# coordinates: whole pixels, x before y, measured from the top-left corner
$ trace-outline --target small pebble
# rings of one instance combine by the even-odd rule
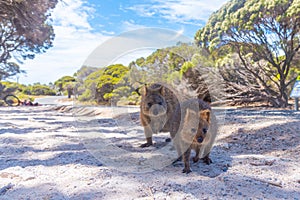
[[[228,170],[228,167],[224,166],[226,167],[223,167],[222,171],[225,172]]]
[[[224,143],[223,146],[225,149],[229,149],[230,148],[228,143]]]

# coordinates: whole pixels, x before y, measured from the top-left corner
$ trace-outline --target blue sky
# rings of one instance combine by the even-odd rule
[[[220,8],[220,7],[229,0],[150,0],[146,1],[140,0],[119,1],[109,0],[62,0],[53,11],[52,16],[52,22],[56,36],[53,44],[54,46],[45,53],[37,55],[35,59],[26,61],[21,67],[28,73],[19,75],[12,80],[26,84],[30,84],[38,82],[45,83],[53,82],[64,75],[73,75],[82,65],[87,63],[87,58],[96,48],[100,49],[104,44],[129,31],[134,31],[152,27],[171,30],[192,40],[196,31],[203,26],[212,12]],[[141,51],[129,51],[134,53],[129,55],[127,59],[118,54],[114,57],[123,57],[121,60],[114,60],[114,62],[121,62],[126,65],[130,60],[149,54],[156,46],[153,49],[141,48]],[[145,34],[144,38],[157,38],[150,34]],[[98,67],[103,67],[100,63]],[[97,55],[101,58],[101,54]],[[102,49],[102,52],[106,50]]]

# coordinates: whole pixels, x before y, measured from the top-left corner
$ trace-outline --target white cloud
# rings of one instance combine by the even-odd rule
[[[145,26],[137,24],[136,24],[134,20],[130,20],[126,21],[123,21],[122,24],[122,30],[125,31],[130,31],[138,29],[145,28]]]
[[[88,21],[88,18],[93,16],[92,15],[95,11],[93,8],[89,7],[84,4],[85,2],[81,0],[65,0],[59,3],[58,3],[52,15],[53,20],[55,25],[58,25],[64,27],[73,26],[83,28],[88,30],[92,29]]]
[[[188,24],[194,24],[200,21],[206,21],[210,14],[214,11],[221,7],[224,3],[229,0],[153,0],[148,4],[139,4],[126,8],[135,11],[140,15],[146,17],[150,17],[155,15],[159,15],[159,16],[174,22],[178,22]]]
[[[66,0],[59,2],[52,15],[55,33],[56,35],[53,43],[53,47],[43,54],[37,55],[35,59],[27,61],[20,67],[28,72],[26,75],[22,75],[19,79],[19,83],[33,83],[37,82],[46,83],[53,82],[62,76],[67,75],[73,75],[81,66],[89,55],[95,48],[109,37],[99,33],[93,33],[93,30],[88,20],[93,15],[93,8],[86,6],[83,0]]]
[[[101,31],[101,32],[107,35],[113,35],[117,34],[113,31],[108,31],[105,30]]]

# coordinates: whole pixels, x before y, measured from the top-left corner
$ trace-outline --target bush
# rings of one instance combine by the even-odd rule
[[[51,96],[56,94],[56,92],[48,86],[42,85],[34,85],[30,87],[30,91],[31,95],[49,95]]]

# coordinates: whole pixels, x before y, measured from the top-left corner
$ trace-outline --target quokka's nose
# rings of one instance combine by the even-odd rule
[[[157,109],[156,108],[153,112],[154,115],[158,115],[158,113],[159,113]]]
[[[203,138],[202,137],[198,137],[197,140],[200,144],[201,143],[203,142]]]

